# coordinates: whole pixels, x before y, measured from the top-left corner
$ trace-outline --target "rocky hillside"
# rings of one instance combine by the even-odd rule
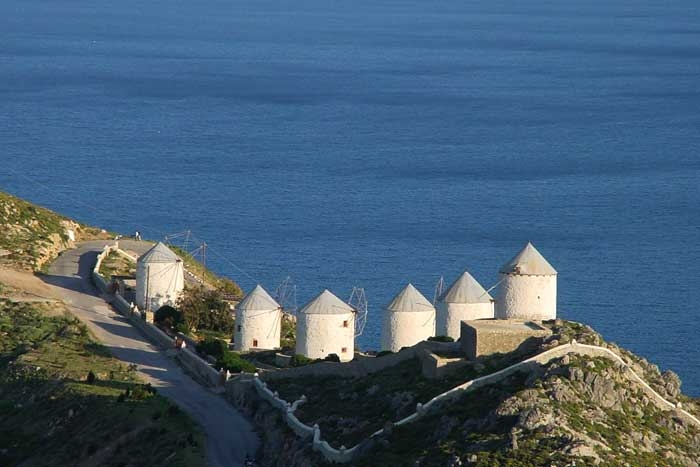
[[[357,466],[537,466],[541,465],[668,466],[697,466],[700,458],[700,426],[653,401],[630,372],[630,368],[645,379],[656,392],[694,414],[700,415],[699,401],[681,395],[679,378],[672,371],[663,372],[645,360],[606,342],[589,327],[557,320],[549,324],[555,334],[542,341],[538,352],[575,339],[579,342],[606,347],[624,359],[626,366],[615,363],[611,359],[570,354],[511,376],[501,382],[462,395],[460,399],[439,406],[417,422],[393,427],[386,421],[395,421],[413,411],[417,402],[425,402],[436,393],[455,385],[449,380],[427,380],[420,375],[418,365],[409,361],[380,373],[362,378],[308,377],[298,380],[269,381],[269,388],[279,391],[286,400],[292,400],[304,393],[309,401],[296,413],[305,424],[319,423],[324,437],[335,446],[352,446],[378,428],[390,427],[387,433],[363,445],[364,455],[351,464]],[[300,440],[287,429],[276,411],[250,393],[237,395],[237,403],[253,417],[263,430],[266,444],[275,455],[264,459],[264,466],[324,465],[322,458],[311,450],[308,441]],[[501,355],[474,363],[473,367],[462,370],[469,380],[475,374],[489,374],[527,355]]]
[[[700,430],[698,426],[656,406],[623,368],[606,359],[575,356],[566,356],[543,367],[536,373],[514,375],[500,384],[479,389],[440,409],[417,423],[395,428],[391,434],[378,440],[370,453],[358,465],[454,466],[469,465],[484,466],[505,465],[514,466],[521,465],[696,466],[700,456]]]
[[[68,230],[74,232],[76,239],[82,239],[95,238],[106,235],[99,230],[85,226],[48,210],[15,197],[6,193],[0,192],[0,228],[3,232],[0,236],[0,264],[7,266],[29,270],[38,270],[57,256],[59,252],[72,246],[68,234]]]

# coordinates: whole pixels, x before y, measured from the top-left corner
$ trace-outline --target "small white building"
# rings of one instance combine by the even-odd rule
[[[403,347],[412,346],[435,335],[435,309],[428,299],[409,283],[386,307],[384,315],[382,331],[382,350],[398,351]]]
[[[459,339],[461,330],[461,321],[467,320],[490,319],[494,318],[494,306],[492,297],[466,270],[439,298],[437,304],[436,335],[451,337],[455,340]]]
[[[136,303],[139,308],[156,312],[162,305],[174,305],[184,287],[184,265],[182,260],[164,244],[159,242],[137,259],[136,274]]]
[[[501,280],[496,308],[496,318],[505,319],[546,320],[556,319],[557,283],[557,272],[529,241],[525,248],[502,267],[499,272]]]
[[[296,353],[313,359],[324,358],[330,354],[337,354],[341,361],[351,361],[354,357],[355,324],[356,310],[326,289],[297,312],[296,339]]]
[[[247,351],[251,349],[272,349],[280,347],[281,325],[282,311],[281,307],[262,286],[258,285],[236,306],[235,316],[234,351]]]

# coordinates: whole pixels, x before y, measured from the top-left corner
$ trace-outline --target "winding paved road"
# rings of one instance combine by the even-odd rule
[[[162,394],[172,400],[200,424],[207,437],[207,462],[211,467],[225,467],[242,466],[246,455],[253,456],[260,444],[251,424],[222,397],[206,389],[187,376],[174,360],[153,345],[135,328],[111,308],[99,294],[90,281],[90,273],[95,263],[97,255],[109,241],[92,241],[79,244],[78,248],[65,251],[51,266],[47,275],[42,278],[55,288],[71,310],[118,359],[130,364],[136,364],[140,374]],[[138,242],[120,240],[121,247],[141,253],[150,245]]]

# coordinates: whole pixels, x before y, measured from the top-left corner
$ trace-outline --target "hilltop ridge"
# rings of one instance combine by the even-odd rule
[[[634,375],[638,375],[662,398],[700,418],[700,402],[682,394],[680,378],[671,371],[661,372],[657,366],[605,340],[590,327],[576,323],[557,320],[548,323],[554,333],[529,354],[517,351],[480,358],[451,376],[435,380],[422,378],[419,360],[411,359],[376,373],[357,378],[304,374],[299,377],[276,377],[267,381],[267,386],[288,401],[296,401],[304,394],[306,400],[294,413],[307,426],[319,425],[322,436],[336,448],[358,446],[360,455],[349,464],[356,466],[407,466],[416,467],[582,465],[622,466],[696,466],[700,455],[700,427],[697,422],[660,402]],[[280,413],[240,382],[231,392],[232,399],[258,423],[266,443],[264,466],[326,465],[325,459],[311,448],[311,442],[298,437],[288,429]],[[415,412],[417,404],[473,378],[491,374],[530,357],[575,341],[610,352],[623,360],[570,352],[540,364],[529,365],[498,380],[433,405],[430,411],[413,422],[400,425],[391,424]],[[376,436],[369,435],[382,427],[384,432]]]

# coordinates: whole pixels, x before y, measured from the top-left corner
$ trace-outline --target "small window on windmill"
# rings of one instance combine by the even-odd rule
[[[237,327],[237,331],[240,332],[241,332],[241,325],[238,325]]]
[[[344,328],[348,328],[349,324],[348,320],[344,320],[343,322],[343,326]]]
[[[347,347],[342,347],[341,349],[341,353],[347,353]]]
[[[253,343],[252,346],[254,347],[258,347],[258,341],[257,339],[253,339]]]

